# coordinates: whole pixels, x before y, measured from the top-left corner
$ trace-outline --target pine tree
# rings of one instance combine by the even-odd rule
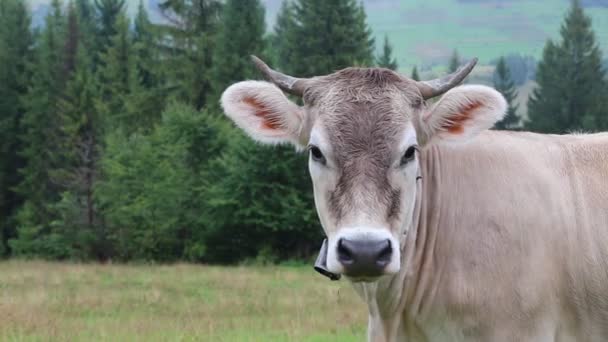
[[[132,34],[133,66],[136,69],[130,72],[129,91],[126,101],[126,113],[136,125],[127,129],[127,134],[135,130],[147,132],[152,129],[153,125],[159,122],[161,113],[165,106],[166,94],[165,79],[159,66],[162,62],[158,52],[157,43],[158,37],[150,20],[142,1],[140,1],[137,14],[134,20],[134,29]]]
[[[225,4],[222,11],[221,22],[217,36],[217,40],[222,43],[216,46],[213,57],[214,63],[211,71],[213,92],[209,104],[215,106],[225,88],[231,84],[244,79],[251,79],[258,75],[251,62],[250,54],[262,56],[265,48],[264,34],[265,30],[265,24],[264,19],[265,11],[259,0],[228,0]]]
[[[461,63],[460,58],[460,57],[457,50],[454,50],[451,56],[449,61],[448,72],[451,73],[455,72],[459,67]]]
[[[15,233],[14,229],[13,216],[22,199],[12,190],[20,181],[20,176],[17,170],[22,165],[22,161],[17,152],[20,148],[19,139],[20,129],[20,122],[25,110],[23,103],[19,101],[27,92],[29,73],[26,66],[31,60],[31,50],[33,41],[30,31],[31,18],[23,1],[15,0],[5,0],[0,3],[0,141],[0,258],[8,252],[7,240],[14,237]]]
[[[91,57],[92,67],[96,68],[98,61],[98,55],[100,51],[102,37],[100,37],[97,26],[96,9],[90,0],[74,0],[74,5],[76,9],[78,21],[78,27],[80,35],[79,38],[80,42]]]
[[[125,13],[121,13],[116,19],[114,26],[110,29],[116,33],[110,38],[108,46],[106,50],[100,57],[102,65],[98,73],[98,77],[100,85],[100,95],[96,102],[96,108],[102,118],[107,129],[111,130],[116,128],[129,126],[128,130],[132,131],[138,123],[136,118],[131,117],[128,112],[126,106],[126,101],[132,87],[132,82],[136,80],[136,71],[134,53],[129,31],[129,21]]]
[[[276,22],[274,28],[274,33],[271,37],[270,42],[272,55],[268,54],[275,59],[276,65],[279,68],[286,70],[285,68],[295,64],[294,58],[294,52],[292,47],[297,45],[295,10],[295,6],[293,2],[288,0],[282,2],[281,7],[277,15]]]
[[[543,52],[543,59],[538,63],[537,78],[538,87],[534,91],[528,103],[529,122],[525,125],[528,129],[541,132],[562,133],[579,130],[597,130],[608,128],[608,114],[603,108],[603,92],[606,88],[605,74],[601,66],[602,55],[595,41],[595,37],[591,25],[591,20],[584,12],[578,0],[574,0],[560,31],[561,39],[560,43],[548,41]]]
[[[70,258],[87,259],[93,257],[102,260],[108,257],[107,250],[103,245],[105,237],[94,198],[94,190],[99,174],[101,122],[95,110],[94,101],[97,89],[91,63],[82,45],[78,50],[72,77],[59,103],[60,121],[60,144],[62,156],[62,162],[53,169],[51,175],[55,183],[59,185],[62,199],[52,206],[57,213],[57,218],[51,222],[53,233],[62,239],[64,247]]]
[[[73,2],[70,2],[68,6],[67,21],[66,34],[62,58],[64,66],[62,76],[65,79],[69,79],[76,67],[77,52],[78,52],[80,38],[81,38],[79,25],[76,8],[74,6]]]
[[[98,39],[99,47],[99,51],[104,51],[110,43],[110,39],[117,34],[116,27],[116,19],[121,16],[126,9],[126,0],[94,0],[94,3],[97,13],[99,25]]]
[[[416,81],[420,81],[420,78],[417,67],[415,65],[412,70],[411,77],[411,79]]]
[[[56,255],[65,255],[59,246],[54,242],[50,222],[57,217],[51,207],[58,199],[58,187],[52,180],[49,170],[53,169],[60,160],[58,141],[58,102],[65,86],[64,68],[65,20],[59,0],[53,0],[52,9],[46,19],[46,24],[36,48],[35,55],[36,60],[31,71],[34,75],[28,91],[23,100],[26,110],[22,122],[21,150],[20,154],[26,164],[20,170],[23,179],[16,189],[25,201],[17,214],[17,237],[8,241],[13,253],[23,255]]]
[[[391,46],[387,36],[385,35],[384,39],[384,43],[382,53],[376,60],[376,64],[380,67],[387,68],[393,70],[397,70],[398,66],[396,61],[392,55],[392,46]]]
[[[504,118],[500,122],[496,123],[495,128],[503,130],[508,129],[515,129],[519,127],[519,122],[520,120],[517,114],[517,105],[514,103],[517,96],[516,90],[504,57],[501,57],[498,62],[494,74],[494,88],[500,92],[504,97],[508,104],[507,112]]]
[[[134,27],[132,40],[136,57],[137,74],[143,87],[148,88],[154,88],[159,86],[161,82],[159,73],[157,72],[159,60],[156,45],[157,38],[142,0],[140,0],[137,13],[134,20]]]
[[[165,70],[169,84],[173,91],[174,97],[193,105],[198,109],[202,108],[207,104],[207,100],[211,91],[211,77],[210,73],[213,63],[212,55],[215,47],[215,36],[217,32],[221,7],[221,2],[217,0],[166,0],[158,5],[164,17],[170,24],[157,25],[158,30],[162,33],[164,38],[163,55]]]
[[[340,69],[354,65],[371,66],[374,62],[374,42],[371,31],[366,22],[366,17],[363,6],[354,0],[329,1],[321,0],[310,0],[308,1],[295,1],[294,6],[294,16],[296,25],[292,27],[294,33],[286,35],[290,39],[288,48],[293,51],[290,63],[283,68],[285,72],[302,77],[307,77],[328,74]],[[319,34],[319,28],[323,27],[323,34]]]

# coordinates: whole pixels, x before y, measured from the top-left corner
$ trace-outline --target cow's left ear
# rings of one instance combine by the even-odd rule
[[[506,100],[499,92],[487,86],[475,85],[464,85],[452,89],[442,96],[440,100],[429,110],[420,116],[418,134],[421,144],[425,145],[437,141],[462,141],[473,137],[482,131],[490,128],[498,121],[502,119],[507,108]]]

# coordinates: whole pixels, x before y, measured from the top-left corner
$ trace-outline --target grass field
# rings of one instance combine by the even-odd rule
[[[365,335],[366,309],[347,282],[329,282],[318,275],[309,267],[216,267],[183,264],[167,266],[141,265],[101,265],[14,261],[0,262],[0,341],[261,341],[363,341]]]

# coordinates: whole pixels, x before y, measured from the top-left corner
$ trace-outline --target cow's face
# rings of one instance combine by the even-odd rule
[[[288,100],[281,90],[270,82],[246,81],[230,86],[223,95],[222,102],[226,114],[255,139],[263,142],[276,143],[289,142],[309,152],[309,169],[313,184],[317,211],[328,240],[326,265],[329,272],[346,275],[355,280],[373,280],[384,274],[392,274],[400,271],[401,247],[405,236],[412,223],[417,194],[417,183],[420,177],[419,150],[430,144],[464,139],[492,126],[503,115],[506,105],[502,96],[493,89],[482,86],[463,86],[452,89],[432,106],[427,106],[423,90],[415,82],[386,69],[371,69],[349,68],[327,76],[307,80],[302,92],[304,106],[299,106]]]

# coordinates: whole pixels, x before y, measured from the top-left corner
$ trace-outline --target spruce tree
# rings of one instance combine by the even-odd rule
[[[111,30],[116,33],[110,38],[107,49],[100,57],[103,66],[99,69],[98,76],[100,87],[100,95],[96,102],[96,107],[104,121],[108,130],[129,126],[128,130],[132,131],[137,124],[137,119],[130,116],[126,108],[126,101],[131,89],[131,84],[136,78],[135,57],[129,31],[129,21],[125,13],[121,13],[116,19],[114,25]]]
[[[98,38],[99,48],[100,51],[104,51],[110,43],[110,39],[117,34],[116,27],[116,21],[119,16],[121,16],[126,9],[126,0],[94,0],[94,3],[97,14],[99,26]]]
[[[495,128],[503,130],[508,129],[516,129],[519,125],[520,120],[517,114],[517,105],[514,103],[517,96],[516,90],[504,57],[501,57],[497,63],[493,78],[494,88],[500,92],[504,97],[508,104],[507,112],[504,118],[495,125]]]
[[[6,0],[0,2],[0,155],[0,257],[9,252],[7,245],[7,240],[14,237],[15,233],[12,218],[22,199],[13,191],[21,179],[17,169],[22,165],[22,161],[17,152],[20,148],[19,137],[21,129],[20,122],[25,110],[24,105],[20,100],[26,94],[30,73],[27,69],[27,65],[31,60],[31,52],[33,41],[30,31],[31,19],[24,2],[17,0]]]
[[[340,69],[354,65],[371,66],[374,62],[374,42],[371,31],[367,24],[363,5],[354,0],[327,1],[323,0],[309,0],[307,1],[295,1],[294,6],[294,15],[295,23],[292,34],[288,34],[289,42],[288,49],[293,51],[290,63],[283,68],[285,72],[301,77],[307,77],[328,74]]]
[[[606,87],[605,73],[601,65],[602,55],[595,41],[595,37],[591,25],[591,20],[584,12],[578,0],[574,0],[570,9],[560,30],[561,42],[557,43],[549,40],[545,46],[543,53],[543,58],[539,63],[536,77],[538,86],[534,91],[528,103],[528,111],[529,121],[525,126],[531,130],[548,133],[565,133],[571,131],[581,130],[594,131],[608,128],[608,114],[603,107],[603,100]]]
[[[219,16],[221,9],[221,2],[217,0],[165,0],[159,4],[162,14],[169,24],[158,24],[157,29],[161,32],[164,43],[162,47],[165,71],[174,97],[191,104],[198,109],[202,108],[206,105],[211,89],[211,77],[210,73],[213,63],[212,53],[215,47],[215,42],[219,21]]]
[[[459,54],[457,50],[455,49],[452,54],[449,61],[448,72],[451,73],[455,72],[459,67],[461,63]]]
[[[377,66],[393,70],[397,70],[398,66],[396,61],[392,55],[392,46],[391,46],[387,36],[385,34],[384,41],[383,49],[381,55],[377,57],[376,62]]]
[[[101,148],[102,123],[96,112],[94,101],[97,89],[91,63],[84,48],[79,46],[73,77],[67,85],[59,105],[61,129],[60,133],[61,149],[63,157],[61,164],[56,166],[52,171],[53,181],[60,185],[61,199],[54,207],[58,214],[56,219],[52,222],[54,233],[62,237],[70,258],[87,259],[93,257],[103,260],[107,257],[106,248],[102,247],[105,236],[94,198],[94,191],[99,173],[99,163]]]
[[[133,66],[136,70],[131,70],[130,75],[128,96],[125,100],[126,112],[132,122],[137,124],[125,130],[127,134],[136,130],[147,132],[152,129],[153,125],[160,121],[160,115],[165,106],[166,93],[165,80],[162,70],[159,66],[162,62],[157,47],[158,37],[150,20],[142,1],[140,1],[137,14],[134,20],[134,27],[132,35]]]
[[[161,77],[158,71],[158,65],[160,61],[158,57],[157,46],[157,36],[150,21],[148,14],[142,0],[140,0],[137,13],[134,20],[133,36],[132,37],[133,47],[135,51],[137,72],[140,81],[143,87],[148,88],[154,88],[159,86],[161,82]]]
[[[65,86],[64,68],[65,20],[59,0],[53,0],[50,13],[46,17],[45,25],[35,51],[35,61],[32,65],[32,82],[23,100],[26,109],[22,122],[22,128],[20,156],[24,159],[25,165],[20,170],[22,180],[16,189],[25,201],[16,215],[17,237],[9,241],[13,253],[20,255],[54,256],[65,255],[59,246],[54,242],[50,222],[57,217],[51,206],[58,201],[58,186],[52,179],[50,172],[61,160],[58,138],[60,128],[59,121],[58,103]]]
[[[97,24],[96,9],[91,1],[92,0],[75,0],[74,5],[76,9],[78,21],[78,28],[80,35],[80,44],[82,44],[89,55],[92,56],[91,60],[93,68],[96,68],[98,60],[98,55],[100,51],[102,38],[99,34]]]
[[[70,2],[68,6],[67,21],[66,34],[63,52],[63,70],[62,75],[65,79],[69,79],[76,66],[77,53],[78,51],[80,38],[81,38],[77,12],[73,2]]]
[[[416,81],[420,81],[420,78],[417,67],[415,65],[412,70],[411,77],[411,79]]]
[[[252,64],[250,55],[257,55],[262,57],[265,47],[264,35],[265,31],[265,23],[264,19],[265,11],[259,0],[228,0],[223,7],[217,38],[218,43],[214,51],[212,72],[211,70],[213,93],[209,102],[212,106],[217,104],[220,96],[227,86],[244,79],[251,79],[258,75]]]
[[[282,2],[281,7],[277,16],[274,28],[274,33],[271,37],[270,42],[272,53],[277,67],[284,70],[288,70],[289,66],[295,64],[294,57],[295,51],[291,48],[297,45],[295,7],[294,2],[287,0]]]

